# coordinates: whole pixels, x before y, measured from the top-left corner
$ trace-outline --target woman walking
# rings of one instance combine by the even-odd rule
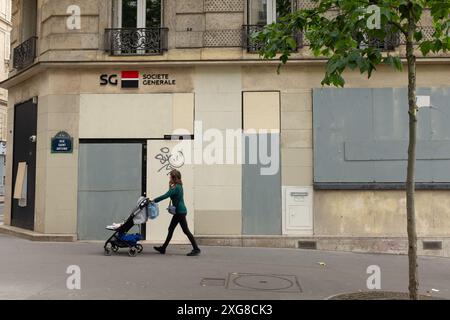
[[[190,231],[186,220],[187,210],[184,201],[183,186],[181,174],[178,170],[172,170],[170,173],[169,190],[167,193],[153,200],[153,202],[157,203],[170,197],[171,202],[175,208],[175,213],[174,213],[168,230],[168,234],[165,242],[162,246],[153,248],[161,254],[165,254],[168,245],[172,238],[174,230],[179,223],[181,228],[192,244],[193,250],[186,255],[191,256],[198,256],[201,252],[196,242],[194,237]]]

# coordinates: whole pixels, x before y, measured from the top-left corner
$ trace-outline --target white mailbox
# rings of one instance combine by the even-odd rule
[[[283,234],[288,235],[313,235],[313,187],[283,187]]]

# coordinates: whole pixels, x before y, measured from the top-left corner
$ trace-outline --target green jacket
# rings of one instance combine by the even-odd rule
[[[172,205],[176,207],[176,213],[179,214],[187,214],[187,209],[184,202],[184,196],[183,189],[182,185],[178,184],[174,187],[169,189],[169,191],[165,194],[161,196],[154,199],[154,202],[158,203],[161,201],[166,199],[170,197],[171,201],[172,201]]]

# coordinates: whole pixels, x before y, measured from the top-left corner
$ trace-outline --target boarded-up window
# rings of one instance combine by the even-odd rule
[[[244,92],[243,99],[243,120],[244,131],[253,130],[280,130],[280,97],[279,92]]]
[[[280,96],[279,92],[243,92],[243,121],[245,145],[244,149],[246,162],[242,169],[242,233],[248,235],[281,235],[281,179],[280,156]],[[269,161],[265,161],[261,156],[267,156]]]
[[[327,89],[314,89],[313,115],[314,129],[314,180],[316,186],[330,184],[334,187],[348,183],[404,183],[406,175],[408,136],[408,104],[406,88],[354,89]],[[422,88],[417,91],[418,95],[430,96],[432,107],[420,108],[418,126],[417,163],[416,171],[417,182],[426,184],[445,183],[450,182],[450,128],[448,124],[450,120],[450,88]]]

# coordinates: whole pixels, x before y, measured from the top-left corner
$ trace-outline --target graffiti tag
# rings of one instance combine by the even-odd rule
[[[184,154],[180,151],[179,151],[174,154],[173,155],[168,147],[164,147],[160,149],[160,153],[155,156],[155,159],[159,161],[162,166],[161,167],[158,171],[159,172],[166,170],[168,176],[171,170],[182,168],[183,167],[185,163],[185,159]]]

